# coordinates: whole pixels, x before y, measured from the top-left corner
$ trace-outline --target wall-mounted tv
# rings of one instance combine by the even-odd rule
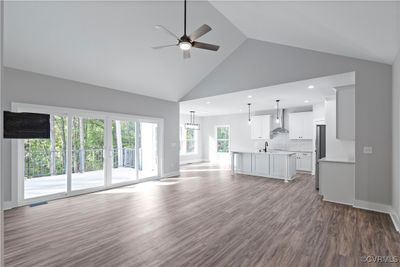
[[[3,132],[4,138],[27,139],[41,139],[50,138],[50,114],[28,113],[19,113],[4,111],[4,125]]]

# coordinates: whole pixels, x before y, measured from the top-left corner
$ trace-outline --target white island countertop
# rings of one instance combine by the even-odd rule
[[[286,182],[293,179],[296,174],[296,152],[282,151],[267,151],[267,152],[239,150],[233,150],[231,153],[231,171],[233,176],[236,173],[272,178],[282,179]]]
[[[231,151],[231,153],[235,153],[240,154],[238,153],[257,154],[269,154],[286,155],[291,155],[296,154],[296,152],[284,151],[275,150],[273,151],[262,152],[256,151]]]

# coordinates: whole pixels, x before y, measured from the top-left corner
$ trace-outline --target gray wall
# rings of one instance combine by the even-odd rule
[[[393,66],[393,128],[393,175],[393,185],[392,183],[393,191],[393,208],[398,220],[400,217],[400,157],[400,50]]]
[[[392,201],[391,172],[391,148],[392,126],[391,121],[392,69],[390,65],[292,47],[283,45],[248,39],[229,57],[181,100],[186,100],[275,85],[290,82],[355,71],[356,75],[355,106],[356,166],[356,199],[390,205]],[[374,151],[371,155],[363,154],[363,146],[372,146]]]
[[[166,101],[153,98],[86,84],[9,68],[5,68],[4,77],[4,86],[1,97],[2,102],[2,110],[11,110],[11,102],[18,102],[34,104],[73,108],[98,111],[128,114],[164,118],[164,171],[166,174],[179,171],[179,104],[175,102]],[[11,201],[11,140],[3,140],[3,164],[2,172],[4,184],[4,201]]]
[[[393,65],[393,70],[392,105],[392,121],[393,129],[392,140],[393,144],[392,163],[392,195],[393,211],[395,220],[400,227],[400,50],[399,50],[395,61]],[[400,2],[397,6],[398,16],[398,43],[400,47]]]

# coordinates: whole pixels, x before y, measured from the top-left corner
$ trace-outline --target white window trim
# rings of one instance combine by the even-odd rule
[[[215,150],[217,154],[229,154],[231,151],[231,140],[230,125],[216,125],[215,128],[215,134],[214,134],[216,142],[215,145]],[[228,152],[218,152],[218,140],[227,140],[229,144],[229,147]],[[227,139],[218,139],[217,133],[217,129],[223,127],[228,128],[228,132],[229,138]]]
[[[19,140],[13,139],[11,143],[11,149],[12,169],[11,175],[12,179],[11,190],[11,205],[12,207],[27,205],[40,201],[47,200],[51,200],[88,193],[133,184],[139,183],[164,177],[164,128],[164,119],[162,118],[140,116],[127,114],[96,111],[41,105],[13,102],[10,109],[14,112],[28,112],[47,113],[63,115],[69,117],[85,117],[95,119],[103,119],[105,123],[109,123],[113,120],[123,120],[156,123],[158,124],[158,138],[157,142],[158,146],[158,176],[116,184],[107,184],[108,175],[105,175],[105,185],[98,187],[74,191],[71,191],[71,186],[68,182],[67,188],[70,193],[58,193],[51,195],[29,199],[23,199],[23,183],[24,175],[21,171],[21,164],[24,160],[23,151],[23,139]],[[106,131],[104,134],[106,139],[108,139]],[[69,139],[68,145],[72,145]],[[106,166],[105,172],[109,172]],[[67,123],[70,124],[70,118]],[[68,131],[70,131],[70,127],[68,127]]]

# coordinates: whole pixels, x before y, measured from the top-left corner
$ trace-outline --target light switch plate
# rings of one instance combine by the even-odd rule
[[[364,146],[363,151],[364,154],[372,154],[373,152],[373,151],[372,147],[366,146]]]

